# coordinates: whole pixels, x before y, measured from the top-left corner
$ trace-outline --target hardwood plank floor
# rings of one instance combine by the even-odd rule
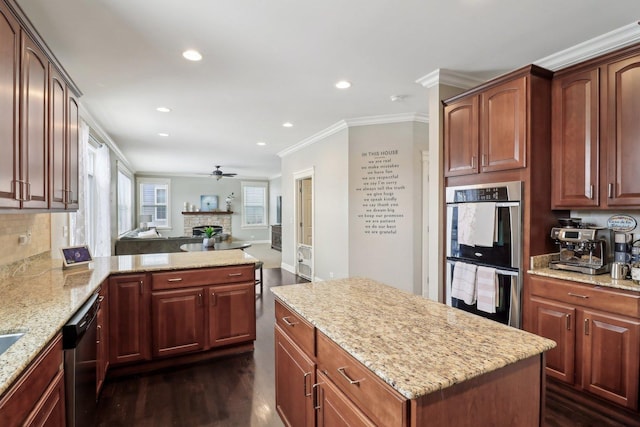
[[[283,427],[275,408],[273,323],[274,319],[274,300],[269,287],[307,281],[280,269],[264,269],[264,294],[256,298],[257,324],[257,338],[254,352],[136,376],[108,380],[102,393],[97,412],[97,425],[105,427],[198,427],[202,426],[233,427]],[[585,427],[622,426],[601,415],[585,409],[565,398],[547,392],[547,402],[545,410],[545,427]]]

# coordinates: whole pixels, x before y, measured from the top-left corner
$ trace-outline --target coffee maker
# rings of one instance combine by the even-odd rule
[[[577,226],[554,227],[551,231],[551,237],[559,247],[559,259],[550,262],[549,267],[553,269],[573,271],[593,275],[606,273],[610,271],[612,258],[612,233],[610,229],[603,227],[585,226],[581,224]]]

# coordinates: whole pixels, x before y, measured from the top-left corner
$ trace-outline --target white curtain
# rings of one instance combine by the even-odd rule
[[[69,215],[70,243],[71,246],[83,245],[87,243],[88,217],[87,218],[88,208],[88,202],[86,181],[87,173],[87,149],[89,142],[89,127],[84,121],[80,120],[79,139],[79,151],[78,155],[79,159],[78,171],[79,175],[78,189],[79,207],[78,211]]]
[[[110,183],[111,179],[110,160],[110,151],[107,146],[103,144],[100,148],[96,150],[94,176],[96,188],[95,197],[95,210],[96,232],[95,241],[96,243],[95,256],[111,256],[111,221],[110,214],[111,210],[110,203]]]

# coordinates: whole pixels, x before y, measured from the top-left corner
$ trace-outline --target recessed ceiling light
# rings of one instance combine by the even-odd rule
[[[262,141],[260,141],[256,143],[257,145],[261,146],[265,146],[266,144],[266,142]]]
[[[335,85],[336,88],[341,89],[347,89],[351,87],[351,83],[349,81],[343,80],[342,81],[338,81]]]
[[[159,136],[163,137],[167,137],[170,135],[167,133],[158,133]]]
[[[202,58],[202,56],[198,51],[194,50],[188,50],[183,52],[183,57],[191,61],[200,61]]]
[[[293,124],[289,122],[284,122],[282,126],[288,128],[294,127],[293,126]]]
[[[155,109],[159,112],[167,113],[171,111],[171,109],[166,107],[159,107]]]

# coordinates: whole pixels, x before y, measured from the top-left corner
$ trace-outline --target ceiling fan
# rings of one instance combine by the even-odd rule
[[[220,180],[223,177],[233,177],[237,175],[236,173],[222,173],[224,172],[220,170],[220,166],[216,164],[215,168],[216,168],[211,174],[211,176],[216,177],[216,180]]]

